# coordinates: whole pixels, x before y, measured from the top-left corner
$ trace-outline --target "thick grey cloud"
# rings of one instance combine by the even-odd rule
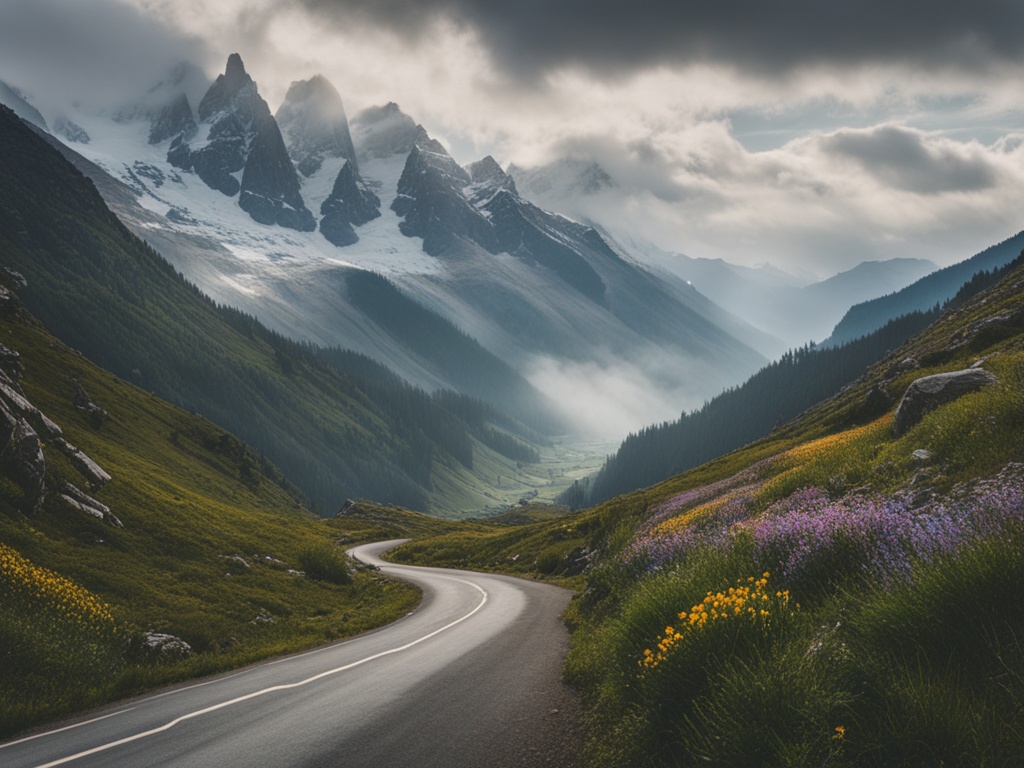
[[[137,9],[115,0],[2,0],[0,10],[0,78],[56,102],[82,100],[92,103],[117,104],[127,99],[136,98],[169,74],[174,66],[185,61],[204,61],[205,47],[198,39],[174,31]]]
[[[298,0],[341,27],[369,21],[413,38],[430,33],[431,21],[442,17],[472,27],[506,70],[528,77],[560,65],[582,65],[604,73],[623,72],[659,63],[722,62],[769,76],[805,65],[908,62],[982,70],[994,62],[1024,60],[1024,5],[1017,0],[788,0],[635,0],[631,2],[604,0],[366,0]]]
[[[972,152],[970,145],[926,146],[922,133],[895,126],[881,126],[867,131],[841,131],[823,140],[822,144],[826,151],[837,153],[856,160],[870,173],[884,183],[892,187],[922,194],[934,194],[959,191],[977,191],[995,186],[998,174],[989,159],[978,152]]]

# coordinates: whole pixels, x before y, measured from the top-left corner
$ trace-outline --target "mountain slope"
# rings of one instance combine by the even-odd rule
[[[242,437],[272,459],[321,511],[333,510],[348,496],[367,496],[439,512],[456,513],[476,494],[477,509],[491,502],[480,490],[463,492],[454,506],[434,487],[466,486],[478,457],[489,476],[497,466],[510,474],[514,464],[472,438],[470,428],[440,402],[400,382],[378,366],[353,355],[349,373],[336,371],[302,346],[271,333],[248,315],[217,307],[179,277],[169,265],[128,232],[106,206],[90,182],[8,110],[1,111],[0,122],[4,146],[10,148],[9,172],[0,181],[0,241],[3,265],[28,279],[20,292],[27,305],[68,342],[104,366],[186,408],[199,411]],[[419,403],[416,421],[394,407],[413,398]]]
[[[882,262],[866,262],[825,280],[793,276],[767,266],[749,268],[718,259],[694,258],[681,253],[665,251],[649,241],[620,215],[626,201],[637,199],[624,192],[604,169],[592,161],[565,159],[531,169],[512,167],[508,171],[519,183],[523,196],[553,211],[561,212],[594,226],[618,251],[650,269],[666,272],[688,282],[709,299],[761,331],[782,341],[777,347],[769,343],[760,349],[773,357],[787,349],[823,339],[851,305],[898,290],[934,270],[936,265],[923,259],[894,259]]]
[[[1003,266],[1017,257],[1024,248],[1024,231],[963,261],[932,273],[901,290],[851,307],[835,327],[831,335],[824,343],[833,345],[840,344],[870,332],[895,317],[915,311],[924,311],[951,298],[967,280],[980,271],[987,271]]]
[[[528,372],[546,391],[589,388],[595,367],[603,378],[616,378],[618,370],[628,365],[645,384],[626,396],[629,400],[643,399],[642,389],[658,398],[691,404],[728,384],[762,357],[716,322],[724,314],[687,285],[662,279],[618,255],[594,229],[541,210],[518,195],[513,180],[489,158],[461,169],[438,143],[421,131],[405,161],[392,209],[401,216],[404,234],[423,238],[423,248],[440,262],[442,270],[394,275],[395,282],[423,303],[446,313],[464,327],[473,327],[483,344]],[[590,400],[584,408],[617,412],[622,404]]]
[[[562,497],[574,507],[596,504],[632,490],[648,486],[736,449],[769,433],[771,429],[783,423],[857,379],[867,367],[936,320],[943,311],[958,307],[1002,278],[1020,262],[1020,256],[1003,267],[974,275],[943,306],[913,312],[889,321],[885,326],[857,339],[838,346],[809,346],[788,352],[742,384],[715,397],[698,410],[682,416],[674,422],[652,425],[628,437],[595,477],[572,488]],[[871,404],[877,411],[888,403],[879,391]]]
[[[51,335],[8,288],[0,288],[0,431],[6,434],[12,409],[27,423],[46,422],[46,432],[32,434],[44,493],[40,498],[25,465],[8,450],[0,456],[0,637],[0,737],[151,688],[208,674],[369,629],[405,615],[419,598],[411,588],[382,581],[377,574],[348,570],[336,540],[346,529],[309,513],[279,471],[257,452],[204,418],[173,406],[102,369]],[[107,477],[98,489],[61,444],[71,444]],[[15,287],[16,279],[4,272],[0,284]],[[374,526],[360,521],[351,528],[371,532]]]
[[[186,171],[194,171],[207,186],[229,197],[238,196],[238,206],[260,224],[273,224],[302,231],[315,229],[315,221],[302,199],[298,177],[290,159],[280,129],[238,54],[232,54],[228,59],[224,74],[218,76],[197,107],[198,125],[194,128],[184,120],[185,129],[171,140],[166,158],[172,165]],[[150,142],[159,137],[151,131]]]
[[[648,427],[628,437],[594,477],[585,483],[578,483],[562,497],[575,508],[597,504],[624,493],[652,485],[756,440],[859,377],[867,367],[935,320],[937,312],[913,314],[892,322],[867,337],[837,348],[807,347],[788,352],[737,387],[722,393],[694,412],[681,415],[678,420]]]

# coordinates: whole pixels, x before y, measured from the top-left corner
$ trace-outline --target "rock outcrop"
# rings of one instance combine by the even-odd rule
[[[39,437],[25,419],[16,415],[0,399],[0,464],[5,474],[17,483],[23,494],[23,502],[28,511],[33,511],[41,505],[46,493],[45,476],[45,462]]]
[[[894,432],[897,437],[901,436],[917,424],[930,412],[967,394],[978,390],[985,386],[998,382],[998,378],[993,374],[978,367],[964,370],[932,375],[917,379],[906,390],[896,410],[893,425]]]
[[[320,231],[326,239],[336,246],[351,245],[359,240],[354,228],[380,216],[380,199],[363,185],[352,163],[348,161],[338,174],[330,194],[321,205],[321,214]]]
[[[155,114],[152,122],[148,140],[151,145],[159,144],[169,139],[180,137],[182,141],[187,142],[194,137],[198,129],[191,107],[185,94],[181,92]]]
[[[62,500],[73,509],[96,518],[119,528],[123,527],[121,521],[111,512],[110,508],[95,499],[70,483],[65,483],[63,491],[60,495]]]
[[[43,449],[44,442],[64,454],[75,468],[88,482],[91,491],[96,492],[113,478],[90,457],[65,439],[61,428],[30,402],[20,387],[22,364],[18,353],[0,344],[0,472],[15,482],[22,490],[22,503],[26,511],[31,512],[39,508],[46,498],[46,461]],[[71,508],[102,520],[118,527],[123,526],[110,509],[70,483],[65,483],[60,493],[61,497]],[[106,418],[106,411],[91,402],[77,383],[76,400],[82,397],[93,409],[92,413],[101,412]]]
[[[75,389],[72,399],[72,404],[78,409],[82,411],[90,417],[94,427],[99,428],[108,419],[109,415],[107,411],[93,402],[89,397],[80,383],[76,378],[71,381],[75,385]]]
[[[89,483],[90,489],[94,492],[99,490],[113,478],[85,453],[61,437],[53,441],[53,446],[64,454],[75,468]]]
[[[191,655],[192,651],[191,645],[178,637],[165,633],[160,633],[153,630],[147,630],[143,636],[143,641],[147,650],[152,653],[165,658],[183,658]]]

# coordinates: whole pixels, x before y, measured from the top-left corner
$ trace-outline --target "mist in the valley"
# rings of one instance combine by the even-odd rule
[[[742,382],[721,380],[721,374],[711,374],[707,365],[701,362],[660,356],[651,351],[644,360],[594,362],[561,360],[545,356],[534,358],[523,370],[529,381],[560,408],[579,439],[617,442],[649,425],[678,419],[682,412],[695,410],[727,387]]]

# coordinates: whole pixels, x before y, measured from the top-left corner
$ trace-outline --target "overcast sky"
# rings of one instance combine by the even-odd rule
[[[504,165],[532,166],[566,156],[599,161],[619,186],[574,210],[640,233],[665,250],[750,264],[765,262],[826,276],[863,260],[910,256],[951,264],[1024,228],[1024,3],[1014,0],[701,0],[609,2],[598,0],[78,0],[0,0],[0,77],[29,91],[104,101],[143,91],[179,58],[193,59],[213,77],[236,50],[274,110],[291,81],[322,73],[337,87],[351,116],[362,107],[394,100],[465,163],[491,153]]]

